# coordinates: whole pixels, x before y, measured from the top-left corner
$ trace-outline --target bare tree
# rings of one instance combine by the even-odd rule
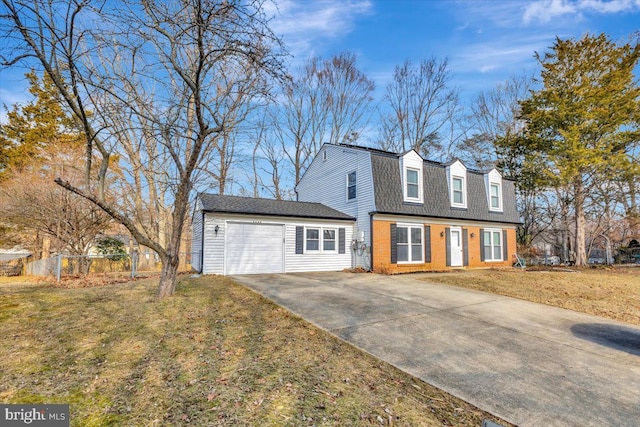
[[[294,184],[298,182],[307,166],[324,142],[335,144],[355,141],[366,125],[372,99],[372,93],[375,88],[374,82],[358,69],[356,55],[349,53],[342,53],[325,60],[316,57],[309,60],[296,76],[291,77],[283,89],[283,101],[272,110],[274,137],[281,144],[293,170]]]
[[[284,187],[283,176],[287,160],[281,146],[270,138],[267,119],[263,116],[259,121],[255,129],[254,140],[254,145],[251,158],[253,175],[252,179],[253,189],[253,197],[259,197],[265,193],[270,197],[280,200],[289,199],[290,195]]]
[[[246,1],[182,0],[171,2],[132,1],[101,4],[99,8],[79,0],[60,2],[53,0],[22,1],[2,0],[5,38],[16,50],[2,61],[8,66],[22,60],[35,60],[53,80],[70,110],[81,124],[87,140],[87,184],[80,185],[61,179],[56,181],[60,186],[89,200],[125,227],[139,243],[155,251],[163,264],[158,291],[160,297],[171,295],[175,288],[181,239],[193,188],[212,153],[219,149],[221,139],[241,116],[240,112],[251,98],[268,92],[268,77],[281,75],[280,42],[269,29],[260,0]],[[106,177],[114,163],[120,164],[121,176],[116,176],[121,198],[107,199],[104,192]],[[99,174],[92,176],[91,157],[97,153],[100,159]],[[144,211],[157,213],[149,219],[142,218]],[[82,27],[87,23],[97,23],[98,28]],[[166,237],[161,239],[161,229],[166,230]],[[132,208],[137,215],[130,216]]]
[[[321,88],[324,93],[329,114],[330,132],[322,142],[336,144],[355,141],[360,137],[360,133],[367,123],[370,110],[370,104],[373,99],[372,94],[375,89],[375,83],[357,68],[357,58],[353,53],[343,52],[324,61],[317,77]]]
[[[526,75],[515,76],[487,91],[481,92],[473,101],[471,105],[471,113],[468,119],[470,130],[470,134],[457,149],[461,157],[477,167],[482,169],[490,167],[498,160],[498,154],[496,148],[496,141],[501,138],[510,138],[521,133],[523,125],[518,119],[520,110],[519,101],[526,98],[532,86],[533,81],[531,77]]]
[[[390,111],[383,111],[381,119],[381,134],[378,144],[381,148],[399,152],[413,149],[427,157],[433,157],[443,149],[443,133],[448,131],[447,126],[453,119],[458,106],[458,94],[450,85],[451,76],[447,59],[439,60],[432,58],[421,61],[416,67],[410,60],[400,66],[396,66],[392,82],[388,84],[384,98],[385,105]]]
[[[53,182],[53,176],[64,176],[67,181],[76,183],[82,180],[83,172],[75,166],[82,158],[82,154],[72,147],[66,147],[62,144],[51,144],[47,152],[41,155],[47,157],[46,163],[33,165],[20,171],[10,172],[0,188],[0,220],[18,230],[22,230],[20,241],[30,247],[36,254],[42,248],[40,240],[45,237],[52,238],[53,250],[66,252],[75,255],[86,255],[94,243],[97,235],[104,232],[112,224],[112,219],[99,208],[85,199],[65,190]]]

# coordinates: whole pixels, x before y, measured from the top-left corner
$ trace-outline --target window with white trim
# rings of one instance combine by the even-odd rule
[[[406,171],[406,195],[408,199],[414,199],[418,200],[420,195],[419,188],[419,177],[420,173],[417,169],[407,168]]]
[[[399,169],[402,186],[402,194],[404,202],[422,204],[424,200],[424,186],[423,182],[424,164],[424,160],[415,150],[411,150],[399,158]]]
[[[490,209],[498,211],[502,209],[501,192],[501,187],[500,183],[494,182],[490,182]]]
[[[456,205],[460,206],[466,206],[465,199],[465,180],[463,177],[455,176],[452,179],[452,203],[455,207]]]
[[[423,260],[423,238],[422,234],[423,226],[419,226],[397,225],[396,231],[397,241],[397,261],[400,263],[421,263]]]
[[[306,228],[305,233],[305,252],[320,251],[320,228]]]
[[[323,251],[327,252],[332,251],[336,251],[336,229],[323,229],[322,238],[323,244],[322,242]]]
[[[494,229],[484,229],[483,234],[483,253],[485,261],[503,261],[502,238],[502,230]]]
[[[352,200],[356,199],[356,171],[354,171],[347,174],[347,200]]]
[[[336,228],[308,227],[305,228],[304,251],[305,253],[310,252],[337,252],[338,248],[337,241],[338,234]]]

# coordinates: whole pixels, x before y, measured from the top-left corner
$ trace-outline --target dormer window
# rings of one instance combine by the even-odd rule
[[[447,176],[450,200],[451,207],[456,208],[460,208],[467,209],[467,169],[461,161],[457,160],[448,166],[447,167]]]
[[[452,177],[453,197],[453,205],[464,205],[464,177]]]
[[[423,203],[423,165],[424,161],[416,151],[412,150],[400,157],[400,169],[402,184],[403,198],[404,202],[415,203]]]
[[[499,212],[503,212],[502,181],[502,177],[500,173],[495,169],[494,169],[485,175],[485,182],[487,194],[487,199],[490,211]]]
[[[412,199],[419,199],[419,170],[407,168],[406,173],[406,190],[407,198]]]
[[[490,186],[490,208],[493,210],[498,210],[501,208],[500,197],[500,184],[496,183],[491,183]]]

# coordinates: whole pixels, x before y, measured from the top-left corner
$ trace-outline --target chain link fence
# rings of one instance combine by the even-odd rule
[[[123,254],[77,255],[68,255],[62,254],[49,258],[27,263],[23,272],[28,275],[47,277],[53,277],[58,281],[65,277],[81,277],[93,274],[125,274],[135,278],[136,275],[160,272],[162,267],[159,257],[154,253],[142,253],[134,252],[130,254]],[[200,254],[187,252],[179,254],[180,259],[179,272],[192,272],[191,261]]]

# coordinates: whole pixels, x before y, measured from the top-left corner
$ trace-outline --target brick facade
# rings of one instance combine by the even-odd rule
[[[415,223],[430,227],[431,257],[431,262],[427,263],[411,264],[391,263],[391,225],[402,221],[374,220],[372,224],[372,234],[373,238],[372,251],[373,271],[383,273],[403,273],[425,271],[435,271],[446,270],[459,267],[447,267],[447,254],[445,232],[446,228],[456,226],[455,222],[448,225],[430,222],[427,218],[422,221],[411,221]],[[461,228],[466,231],[468,238],[467,252],[468,256],[468,264],[466,268],[510,267],[513,263],[512,257],[516,252],[516,228],[490,227],[499,228],[506,231],[508,256],[506,261],[481,261],[480,230],[486,227],[482,225],[465,226]]]

